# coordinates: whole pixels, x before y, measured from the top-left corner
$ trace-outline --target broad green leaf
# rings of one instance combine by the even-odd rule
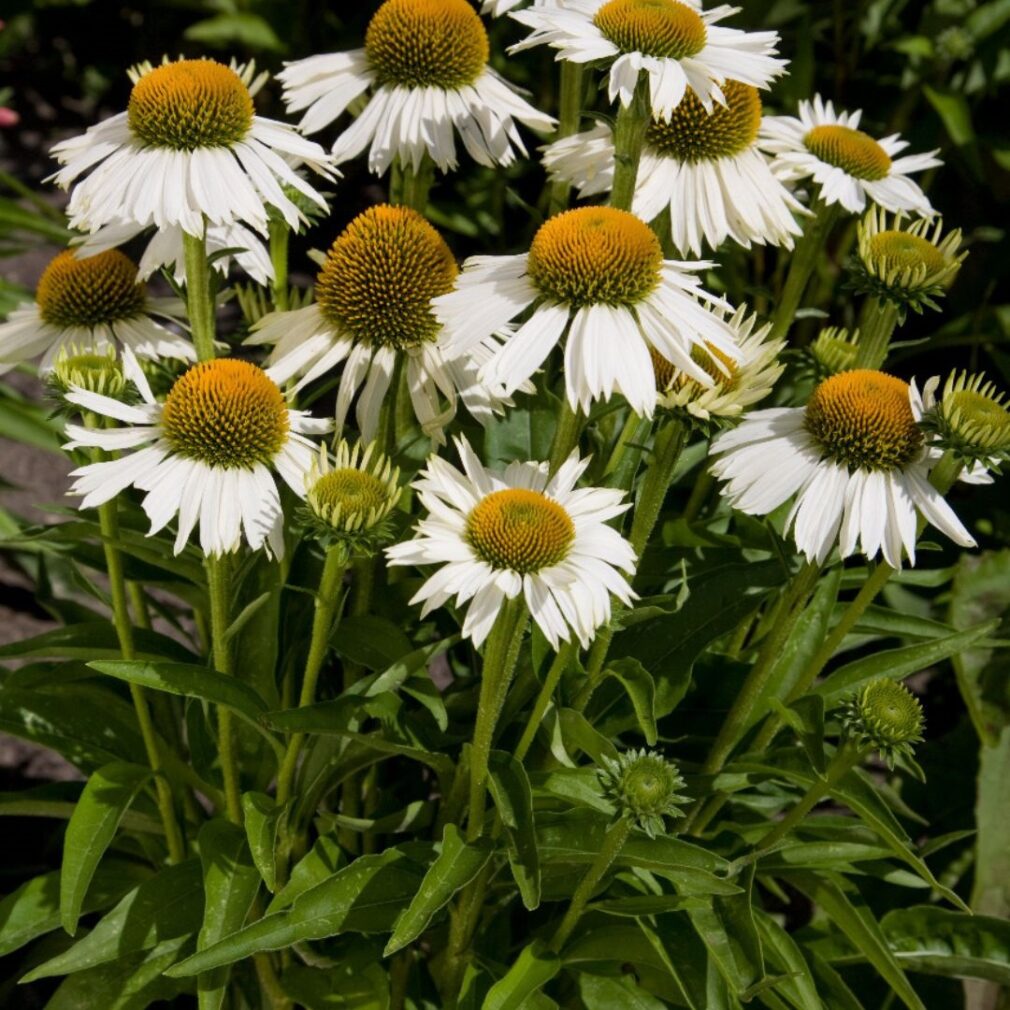
[[[273,798],[266,794],[257,792],[245,792],[242,797],[242,802],[246,834],[253,861],[268,889],[273,893],[276,889],[276,861],[279,834],[283,829],[286,812],[286,808],[277,806]]]
[[[374,614],[344,618],[337,627],[333,644],[335,649],[340,656],[371,670],[384,670],[412,651],[412,644],[402,628],[388,619]]]
[[[881,927],[889,945],[897,959],[907,970],[960,978],[974,978],[987,980],[1010,991],[1010,923],[1005,919],[952,911],[932,906],[890,910],[882,919]]]
[[[114,627],[108,620],[69,625],[23,640],[0,646],[0,658],[52,657],[89,660],[102,659],[119,659],[122,654]],[[192,654],[172,638],[148,629],[133,628],[137,658],[143,660],[170,659],[184,662],[194,658]]]
[[[822,910],[829,919],[867,959],[890,986],[896,996],[911,1010],[927,1010],[911,985],[889,946],[880,926],[853,886],[834,874],[819,875],[807,872],[791,872],[785,877]]]
[[[435,805],[434,801],[416,800],[409,803],[402,809],[374,818],[362,818],[330,813],[322,814],[317,818],[317,825],[324,826],[323,830],[330,831],[343,828],[360,833],[394,833],[417,832],[431,824],[435,814]]]
[[[286,994],[305,1010],[389,1010],[389,974],[378,962],[362,967],[341,962],[331,967],[323,969],[307,967],[296,964],[285,970],[281,978],[281,984]]]
[[[274,896],[267,909],[268,913],[276,912],[291,905],[297,897],[328,879],[344,866],[346,861],[343,852],[335,839],[327,836],[321,836],[316,841],[311,850],[295,865],[285,886]]]
[[[638,660],[629,657],[611,662],[605,672],[621,683],[630,699],[643,735],[650,746],[655,745],[658,735],[656,723],[656,687],[654,678]]]
[[[86,784],[74,813],[68,823],[64,840],[60,882],[60,903],[61,925],[70,936],[74,935],[88,888],[98,864],[113,839],[123,814],[151,775],[150,768],[124,762],[116,762],[104,766],[93,773]]]
[[[553,435],[558,415],[556,406],[557,402],[548,392],[532,401],[530,407],[518,406],[510,410],[502,417],[495,417],[484,426],[484,459],[491,465],[505,466],[517,460],[539,460],[549,458]]]
[[[58,870],[28,880],[0,902],[0,956],[11,953],[37,937],[60,927],[60,908],[59,904],[60,874]],[[108,858],[96,869],[81,909],[82,914],[104,910],[150,876],[150,869],[134,862]]]
[[[489,839],[482,839],[472,843],[464,842],[454,824],[447,824],[444,829],[440,852],[425,874],[422,882],[407,907],[397,919],[383,955],[387,957],[411,943],[425,931],[435,914],[445,907],[455,894],[474,879],[491,857],[493,846]]]
[[[347,931],[370,933],[390,930],[397,916],[416,893],[424,876],[424,869],[397,849],[389,849],[380,854],[364,856],[338,871],[330,879],[299,895],[288,909],[268,915],[232,934],[206,950],[194,955],[170,970],[172,977],[197,974],[250,956],[262,950],[275,950],[308,940],[321,939]]]
[[[709,899],[671,894],[643,894],[626,897],[608,898],[594,901],[591,906],[593,910],[615,916],[635,918],[662,914],[694,907],[702,907],[708,904]]]
[[[0,816],[41,817],[69,820],[75,810],[84,786],[84,782],[54,782],[13,792],[0,793]],[[164,828],[158,817],[138,811],[126,810],[120,822],[124,830],[152,834],[164,834]]]
[[[654,1010],[666,1010],[667,1005],[643,989],[627,976],[612,977],[582,973],[579,976],[579,994],[586,1010]]]
[[[836,969],[815,952],[811,952],[810,960],[819,991],[827,1002],[829,1010],[866,1010],[851,991]]]
[[[152,948],[165,941],[197,933],[203,919],[203,893],[201,869],[198,860],[191,859],[162,870],[130,892],[108,913],[100,920],[92,931],[64,952],[50,959],[23,977],[22,982],[75,972],[113,961],[124,955]]]
[[[598,731],[588,720],[583,713],[570,708],[561,708],[557,713],[558,722],[566,750],[571,755],[575,755],[579,749],[588,755],[595,764],[602,764],[604,758],[617,759],[618,752],[611,739]]]
[[[204,917],[197,941],[197,950],[203,950],[242,927],[253,905],[260,883],[260,874],[250,860],[246,839],[241,829],[220,817],[203,824],[198,839],[204,886]],[[200,976],[198,980],[198,994],[199,1010],[219,1010],[223,1003],[227,988],[229,972],[227,968],[220,968]]]
[[[970,107],[964,95],[948,90],[943,90],[925,84],[922,91],[939,116],[952,142],[959,148],[974,143],[975,134]]]
[[[523,949],[506,974],[493,985],[484,1000],[481,1010],[520,1010],[526,1000],[535,994],[560,971],[561,963],[558,955],[547,949],[542,941],[536,940]]]
[[[760,909],[755,909],[754,915],[766,959],[776,971],[789,977],[777,983],[777,988],[793,1005],[798,1010],[824,1010],[809,967],[797,942],[772,916]]]
[[[196,22],[188,27],[183,34],[186,39],[212,48],[223,49],[249,49],[266,52],[283,52],[286,48],[269,23],[260,15],[247,11],[229,11]]]
[[[994,633],[999,621],[987,621],[965,631],[900,648],[875,652],[845,665],[830,674],[813,692],[824,698],[826,708],[835,704],[870,681],[879,677],[888,677],[897,681],[959,653]]]
[[[731,999],[725,980],[716,967],[707,949],[686,914],[669,913],[656,916],[653,921],[639,920],[640,935],[638,939],[638,948],[647,948],[659,961],[661,969],[669,979],[679,995],[676,1003],[696,1010],[736,1010],[740,1003]],[[642,943],[642,934],[647,942]]]
[[[506,752],[496,750],[491,753],[489,765],[489,788],[506,833],[509,860],[512,873],[526,909],[535,909],[540,904],[540,868],[530,782],[524,767],[516,758]]]

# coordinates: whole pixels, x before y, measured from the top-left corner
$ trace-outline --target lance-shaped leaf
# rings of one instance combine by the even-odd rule
[[[510,866],[524,904],[529,909],[535,909],[540,904],[540,869],[530,783],[524,767],[514,756],[502,751],[492,751],[489,764],[490,768],[489,787],[506,833]]]
[[[621,683],[629,697],[643,735],[650,746],[656,743],[658,736],[655,705],[656,688],[654,678],[638,660],[629,657],[616,660],[609,664],[606,672]]]
[[[0,646],[0,658],[51,657],[89,660],[119,658],[122,654],[115,628],[107,620],[67,625],[31,638]],[[157,632],[135,627],[134,634],[138,658],[151,660],[166,659],[184,661],[194,659],[193,655],[175,640]]]
[[[559,956],[547,949],[543,941],[536,940],[523,949],[506,974],[491,987],[482,1004],[482,1010],[519,1010],[529,998],[535,994],[560,971],[561,963]]]
[[[247,840],[254,863],[268,889],[272,892],[276,890],[276,859],[279,833],[282,829],[286,811],[284,806],[279,807],[269,795],[257,792],[246,792],[242,798],[242,803]]]

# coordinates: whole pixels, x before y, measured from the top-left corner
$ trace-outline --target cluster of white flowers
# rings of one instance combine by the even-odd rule
[[[699,0],[485,0],[485,13],[510,16],[531,31],[512,51],[546,44],[563,60],[601,70],[611,102],[627,110],[641,87],[649,116],[631,208],[585,205],[548,218],[523,254],[472,257],[461,266],[425,215],[407,206],[371,206],[336,236],[319,270],[313,304],[259,318],[246,345],[270,347],[266,368],[230,357],[196,361],[182,306],[147,296],[144,280],[164,266],[183,284],[218,249],[217,270],[235,265],[264,285],[275,277],[264,242],[274,221],[296,230],[307,222],[306,207],[328,208],[318,185],[339,185],[338,165],[364,153],[373,174],[456,170],[458,141],[477,164],[503,167],[528,154],[521,128],[545,140],[557,124],[491,68],[486,28],[468,0],[384,0],[370,22],[363,49],[299,59],[279,73],[288,113],[302,115],[297,127],[254,114],[255,69],[196,58],[134,68],[128,109],[54,148],[71,224],[83,238],[48,267],[34,303],[0,325],[0,370],[40,356],[44,372],[69,348],[117,349],[141,396],[137,404],[74,387],[69,402],[122,426],[68,426],[68,448],[115,454],[76,469],[74,490],[86,508],[138,487],[154,533],[177,519],[177,553],[198,525],[200,546],[210,555],[261,547],[282,554],[286,527],[276,474],[303,500],[323,472],[330,480],[327,510],[356,531],[362,523],[337,486],[359,457],[342,449],[336,471],[311,439],[333,427],[288,405],[300,389],[323,378],[336,387],[336,428],[342,431],[352,413],[363,444],[384,436],[383,407],[401,382],[422,432],[438,450],[460,402],[482,424],[509,410],[560,345],[565,397],[576,415],[618,395],[642,418],[669,411],[700,420],[736,421],[779,379],[784,341],[706,285],[714,261],[668,259],[664,247],[695,258],[728,242],[793,248],[816,208],[836,204],[855,214],[871,203],[891,212],[931,216],[930,202],[909,175],[939,164],[932,153],[894,158],[907,145],[895,135],[878,141],[859,129],[860,113],[836,113],[830,101],[801,102],[797,117],[764,115],[761,95],[786,69],[776,34],[725,27],[731,7],[703,10]],[[433,454],[414,486],[426,514],[413,539],[387,548],[390,564],[439,567],[414,598],[426,608],[469,603],[463,633],[483,642],[504,600],[521,596],[549,642],[588,641],[610,619],[612,598],[631,604],[635,552],[609,523],[629,506],[621,490],[577,486],[589,462],[574,453],[553,473],[540,462],[513,462],[500,473],[484,466],[465,439],[455,440],[462,471]],[[713,471],[733,508],[762,516],[793,500],[787,523],[801,552],[821,563],[832,550],[913,563],[919,514],[962,545],[974,541],[927,478],[938,455],[918,424],[922,406],[914,386],[873,369],[857,369],[823,380],[805,406],[758,411],[715,438]],[[617,132],[603,122],[544,147],[543,168],[583,197],[599,197],[614,186]],[[142,365],[172,357],[189,364],[161,400],[152,393]],[[386,516],[394,493],[387,466],[366,514]],[[346,116],[358,111],[328,151],[308,138]],[[144,233],[150,241],[138,267],[113,247]]]

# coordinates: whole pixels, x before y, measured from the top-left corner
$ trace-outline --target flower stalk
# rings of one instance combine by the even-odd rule
[[[855,368],[880,369],[886,360],[891,339],[898,322],[898,308],[894,303],[871,297],[866,300],[859,329],[860,337],[856,351]]]
[[[559,87],[559,103],[558,126],[553,139],[557,141],[573,135],[578,131],[581,120],[584,85],[584,67],[581,63],[565,60],[560,62]],[[548,206],[548,218],[564,209],[568,204],[570,185],[566,180],[556,178],[550,186]]]
[[[650,119],[649,100],[649,81],[647,73],[640,73],[630,105],[619,106],[614,129],[614,176],[609,205],[615,208],[631,212],[641,155]]]
[[[186,277],[187,308],[194,343],[199,361],[211,360],[216,356],[214,304],[211,279],[211,270],[207,253],[205,236],[195,236],[184,232],[183,237]]]
[[[274,218],[269,221],[269,250],[274,276],[271,286],[272,300],[275,311],[288,311],[290,307],[289,270],[289,243],[291,230],[283,219]]]

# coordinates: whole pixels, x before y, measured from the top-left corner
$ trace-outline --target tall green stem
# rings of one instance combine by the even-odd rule
[[[484,828],[485,795],[487,782],[489,757],[498,720],[518,658],[527,616],[524,598],[520,595],[504,605],[488,638],[481,678],[481,685],[471,753],[471,760],[467,841],[474,841],[482,835]]]
[[[563,644],[551,663],[520,740],[515,749],[515,756],[518,761],[523,761],[530,747],[563,674],[570,664],[576,650],[573,643],[569,642]]]
[[[273,307],[277,311],[287,311],[290,307],[289,270],[289,249],[290,229],[283,219],[269,221],[269,247],[274,276],[271,287]]]
[[[427,208],[430,189],[434,183],[435,165],[430,156],[424,154],[419,168],[416,172],[411,165],[401,163],[398,159],[394,164],[391,186],[391,199],[394,203],[408,207],[423,215]]]
[[[784,286],[773,316],[772,327],[767,339],[776,340],[783,338],[788,332],[794,320],[811,277],[816,267],[830,231],[841,214],[836,204],[827,205],[819,197],[812,206],[813,216],[807,219],[803,233],[791,255],[789,269]]]
[[[563,396],[560,407],[550,454],[549,467],[551,475],[556,473],[578,443],[583,421],[581,410],[570,406],[567,396]]]
[[[187,309],[194,343],[199,361],[212,360],[215,356],[215,312],[211,281],[211,268],[208,261],[205,238],[183,232],[183,239],[186,276]]]
[[[231,583],[230,560],[228,555],[212,556],[206,557],[206,567],[210,604],[213,665],[217,672],[228,675],[234,674],[232,652],[226,634],[230,622],[231,604]],[[218,740],[227,815],[234,823],[241,824],[243,819],[241,803],[241,795],[232,712],[224,706],[218,706]]]
[[[557,141],[573,135],[577,132],[580,124],[584,86],[584,67],[581,63],[565,60],[560,62],[559,106],[558,127],[553,139]],[[566,181],[556,179],[550,186],[548,216],[552,216],[567,207],[570,187]]]
[[[855,368],[879,369],[884,363],[887,357],[890,341],[897,323],[898,314],[896,306],[890,302],[871,297],[867,300],[860,324],[856,358],[854,364]]]
[[[315,698],[317,682],[328,648],[328,644],[341,594],[342,583],[348,560],[347,550],[342,544],[328,548],[316,598],[310,642],[301,688],[298,706],[304,707],[312,704]],[[303,733],[294,733],[289,741],[279,773],[276,796],[278,804],[283,804],[289,798],[301,748],[305,737]]]
[[[650,120],[649,91],[649,79],[647,74],[641,72],[629,106],[619,105],[614,130],[614,177],[610,201],[612,207],[628,211],[632,208],[641,154]]]
[[[601,879],[616,859],[631,833],[632,823],[628,818],[621,818],[608,829],[599,852],[587,872],[578,885],[565,914],[550,942],[550,949],[556,953],[561,951],[578,922]]]

